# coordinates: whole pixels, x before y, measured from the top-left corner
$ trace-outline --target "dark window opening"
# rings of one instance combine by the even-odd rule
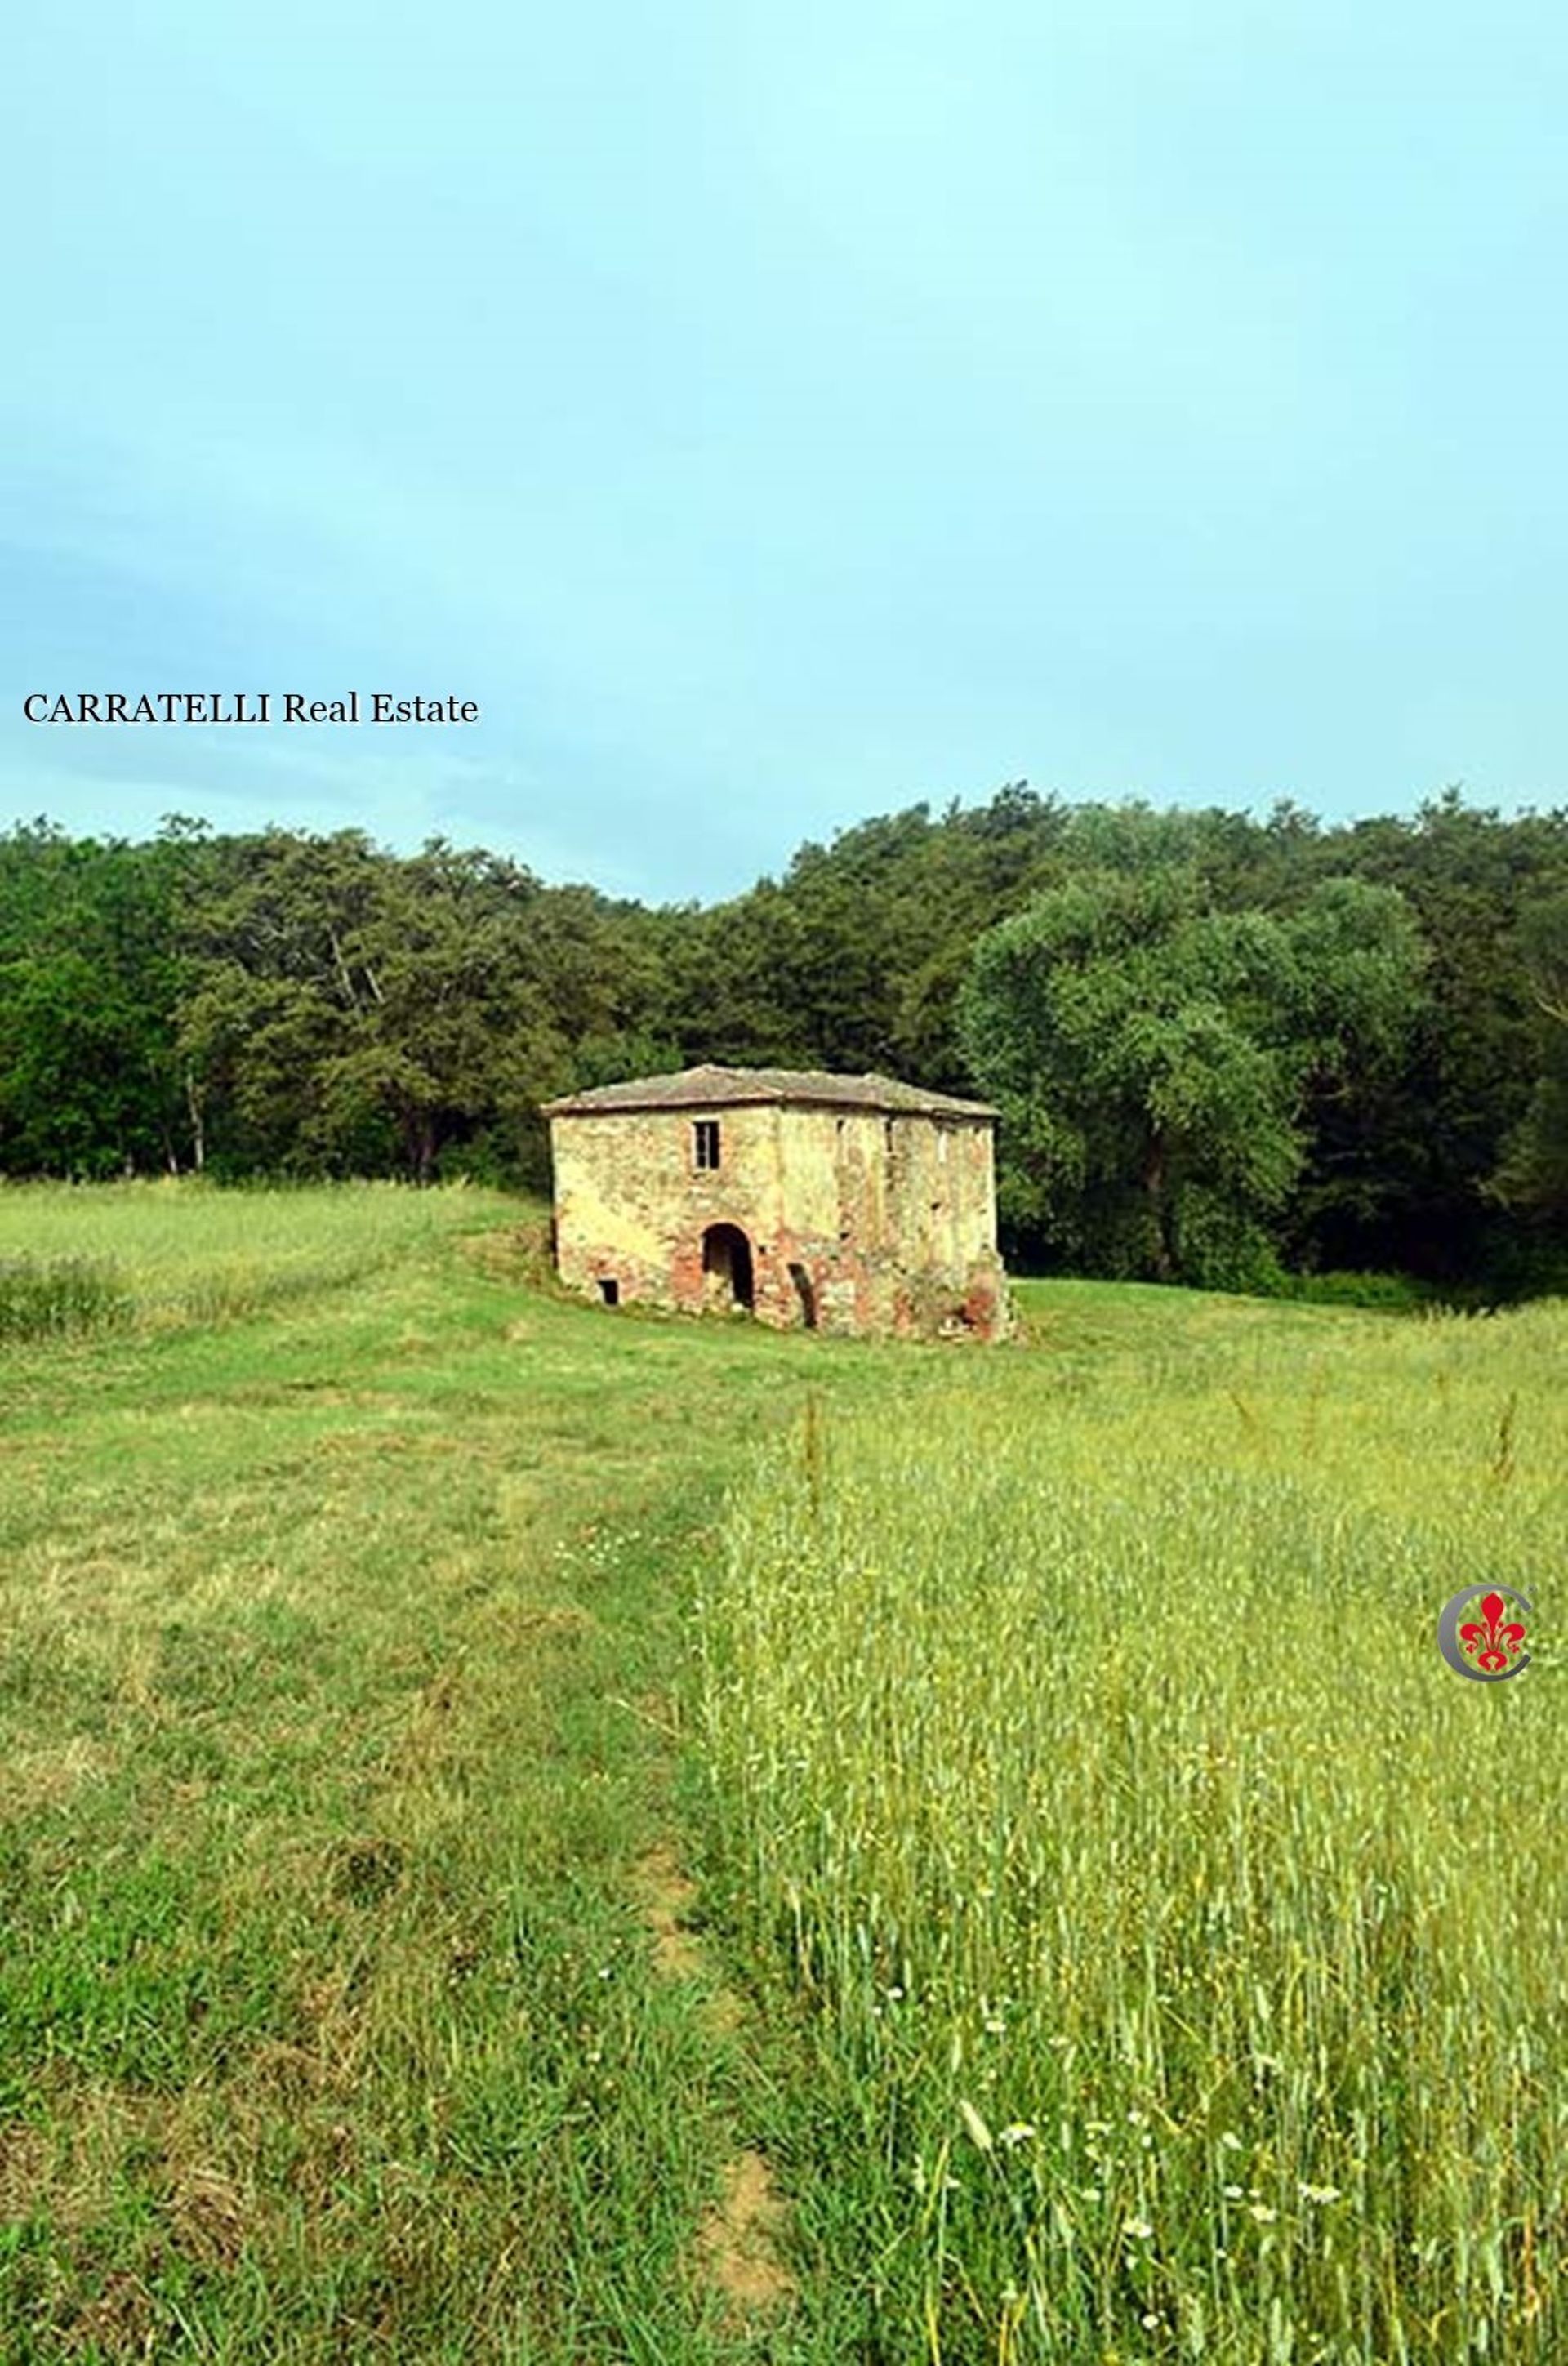
[[[615,1307],[619,1305],[619,1280],[611,1277],[601,1277],[598,1284],[602,1301],[606,1306]]]
[[[704,1171],[716,1170],[720,1164],[720,1129],[718,1121],[695,1121],[694,1124],[694,1154],[695,1168]]]

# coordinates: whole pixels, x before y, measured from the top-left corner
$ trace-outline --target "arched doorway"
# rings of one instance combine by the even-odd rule
[[[750,1245],[744,1232],[731,1223],[716,1223],[707,1228],[703,1236],[703,1267],[705,1301],[714,1307],[752,1309],[754,1301],[753,1269]]]

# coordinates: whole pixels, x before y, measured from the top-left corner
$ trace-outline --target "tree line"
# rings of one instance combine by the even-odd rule
[[[998,1104],[1003,1244],[1021,1264],[1265,1288],[1290,1272],[1382,1269],[1503,1295],[1560,1282],[1568,1253],[1568,812],[1503,816],[1449,791],[1414,814],[1329,827],[1290,802],[1268,815],[1067,803],[1013,783],[977,806],[914,806],[799,849],[784,872],[721,904],[650,907],[542,880],[515,861],[435,839],[402,857],[357,832],[224,835],[175,817],[149,841],[73,837],[43,819],[0,835],[0,1174],[18,1178],[199,1171],[214,1177],[467,1175],[538,1189],[548,1176],[540,1100],[570,1088],[703,1061],[885,1072]]]

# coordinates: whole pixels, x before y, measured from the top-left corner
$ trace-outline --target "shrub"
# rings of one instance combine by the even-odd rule
[[[1407,1275],[1382,1272],[1331,1271],[1284,1276],[1280,1287],[1271,1293],[1303,1302],[1393,1312],[1415,1312],[1435,1303],[1438,1295],[1431,1286]]]

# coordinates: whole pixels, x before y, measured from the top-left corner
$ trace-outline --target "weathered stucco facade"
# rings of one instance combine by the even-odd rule
[[[1001,1336],[1008,1320],[1005,1278],[996,1247],[992,1110],[885,1078],[709,1067],[618,1084],[548,1104],[554,1175],[557,1261],[563,1281],[610,1304],[643,1303],[694,1312],[743,1307],[773,1325],[847,1333]]]

